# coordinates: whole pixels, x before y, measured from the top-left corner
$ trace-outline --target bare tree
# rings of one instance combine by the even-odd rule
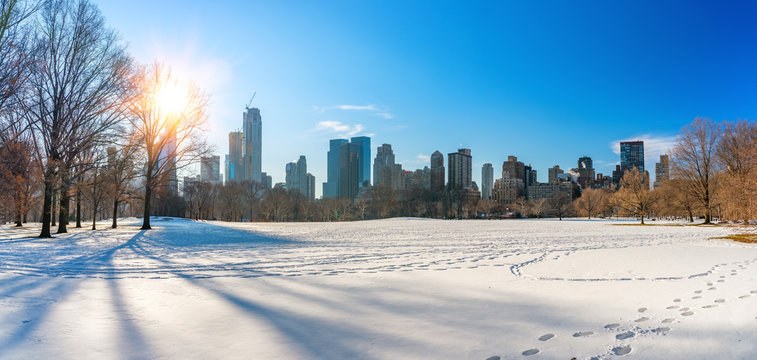
[[[725,172],[720,196],[723,200],[725,212],[730,219],[743,219],[745,226],[749,220],[755,216],[755,198],[757,198],[757,124],[746,121],[739,121],[734,123],[723,123],[723,134],[716,151],[718,161]]]
[[[635,216],[641,217],[641,224],[644,224],[644,217],[648,215],[653,209],[653,207],[657,200],[657,194],[649,189],[649,181],[647,172],[641,173],[635,166],[631,170],[627,170],[621,180],[621,187],[615,195],[618,203],[622,209]]]
[[[203,136],[207,117],[208,97],[195,84],[181,83],[162,64],[153,64],[140,72],[135,81],[138,94],[134,101],[130,103],[130,121],[135,132],[142,141],[141,148],[144,161],[144,215],[142,229],[150,229],[151,199],[156,188],[161,185],[175,187],[177,171],[196,162],[210,150]]]
[[[131,60],[118,42],[116,33],[106,28],[102,16],[95,6],[86,1],[49,0],[44,3],[34,42],[35,65],[29,78],[30,96],[23,101],[23,112],[37,139],[35,146],[44,182],[44,196],[41,237],[50,237],[52,198],[55,183],[59,179],[61,184],[59,233],[66,232],[66,221],[68,217],[69,187],[76,176],[73,172],[77,155],[100,145],[109,137],[113,135],[111,131],[120,120],[129,92],[128,76],[131,70]]]
[[[678,143],[674,146],[672,163],[673,177],[683,180],[681,184],[686,186],[681,190],[687,192],[699,201],[705,211],[705,224],[711,223],[715,188],[714,183],[714,176],[717,170],[715,155],[721,131],[720,127],[711,120],[703,118],[696,118],[692,123],[682,129]]]
[[[570,215],[572,208],[572,196],[570,192],[562,191],[562,188],[554,194],[547,202],[550,210],[555,215],[561,220],[566,216]]]
[[[131,136],[127,136],[125,143],[118,147],[113,146],[107,149],[107,167],[102,176],[107,179],[108,191],[112,200],[113,207],[112,214],[112,228],[117,228],[117,222],[119,206],[121,202],[128,200],[128,196],[130,192],[130,185],[139,175],[136,159],[138,150],[140,149],[138,141]]]

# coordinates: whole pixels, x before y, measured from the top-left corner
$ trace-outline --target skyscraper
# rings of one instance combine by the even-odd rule
[[[670,175],[669,173],[670,169],[669,160],[669,156],[665,154],[660,155],[660,159],[658,163],[655,164],[655,179],[654,186],[655,188],[662,185],[666,181],[670,179]]]
[[[310,173],[306,173],[306,189],[305,196],[311,201],[315,200],[315,186],[316,180],[315,176]]]
[[[371,166],[370,162],[371,156],[370,143],[370,137],[362,136],[357,137],[352,137],[350,141],[355,144],[359,146],[359,186],[363,186],[367,181],[370,185],[371,177]]]
[[[220,157],[216,155],[206,157],[201,157],[200,179],[204,182],[208,182],[213,184],[217,184],[221,182],[220,175]]]
[[[307,191],[308,184],[308,180],[307,163],[305,155],[301,155],[297,162],[297,170],[296,172],[297,180],[296,180],[299,191],[304,195],[308,195],[308,189]]]
[[[262,121],[259,108],[247,108],[243,115],[244,147],[243,158],[245,171],[243,180],[250,180],[258,182],[262,182],[262,172],[261,168],[262,158]]]
[[[644,145],[643,141],[632,141],[628,142],[620,142],[620,163],[621,177],[629,170],[636,167],[641,174],[645,171],[644,162]]]
[[[331,139],[329,146],[329,150],[327,154],[327,181],[323,183],[323,198],[335,198],[339,196],[339,186],[340,154],[340,147],[349,141],[345,139]]]
[[[400,190],[404,189],[404,173],[401,164],[395,164],[395,158],[390,144],[383,144],[382,146],[378,147],[373,167],[373,185],[376,186],[382,185],[390,187],[396,190]]]
[[[290,162],[285,165],[285,183],[288,190],[293,190],[299,191],[298,179],[297,168],[297,162]]]
[[[242,158],[243,150],[243,132],[229,132],[229,152],[225,172],[226,182],[235,181],[242,181],[244,170]]]
[[[492,193],[492,189],[494,181],[494,177],[493,166],[491,163],[485,163],[482,168],[482,184],[481,189],[482,199],[491,199]]]
[[[431,173],[430,176],[431,190],[434,192],[439,192],[443,190],[445,186],[445,175],[444,158],[442,153],[436,150],[431,156],[431,165],[430,169]]]
[[[360,186],[360,168],[362,163],[360,162],[361,146],[353,142],[343,144],[340,148],[340,154],[339,158],[340,162],[339,173],[338,193],[340,198],[353,200],[357,194]]]
[[[472,161],[471,150],[463,148],[454,153],[448,153],[448,186],[452,189],[457,189],[472,190]]]
[[[587,156],[583,156],[578,159],[577,164],[577,168],[575,169],[578,174],[578,182],[584,190],[590,187],[591,183],[595,178],[595,171],[591,157]]]

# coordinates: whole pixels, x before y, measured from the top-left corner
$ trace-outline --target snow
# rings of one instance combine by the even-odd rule
[[[33,238],[39,228],[0,227],[0,359],[59,358],[96,359],[108,358],[341,359],[539,359],[602,358],[645,359],[741,359],[757,357],[757,246],[713,239],[738,230],[731,227],[678,226],[625,226],[632,223],[594,220],[555,220],[453,221],[414,219],[394,219],[344,223],[228,223],[156,218],[151,231],[140,231],[138,219],[124,219],[120,228],[92,231],[78,229],[50,240]]]

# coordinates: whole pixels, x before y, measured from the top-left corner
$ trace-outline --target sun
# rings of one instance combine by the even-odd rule
[[[161,112],[172,114],[176,114],[180,113],[185,109],[187,102],[187,88],[183,86],[176,81],[169,79],[167,79],[160,84],[155,96],[155,100]]]

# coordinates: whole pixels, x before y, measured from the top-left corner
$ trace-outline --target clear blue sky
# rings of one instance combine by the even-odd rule
[[[221,157],[228,152],[227,133],[241,127],[244,106],[257,91],[253,106],[260,107],[263,120],[263,170],[283,182],[285,163],[306,154],[310,171],[316,176],[318,193],[325,178],[328,140],[353,134],[372,136],[372,149],[389,142],[406,170],[422,168],[433,151],[454,152],[459,146],[472,148],[475,181],[479,181],[483,162],[492,162],[497,170],[509,154],[537,168],[540,181],[546,180],[546,169],[558,163],[563,168],[575,167],[578,156],[591,155],[599,172],[610,173],[619,158],[612,145],[623,138],[646,140],[648,169],[655,156],[667,149],[681,128],[699,115],[717,120],[754,119],[757,114],[757,2],[564,1],[499,1],[488,3],[429,1],[226,1],[96,1],[110,26],[119,31],[135,58],[144,63],[161,58],[178,73],[192,78],[212,94],[210,139]]]

